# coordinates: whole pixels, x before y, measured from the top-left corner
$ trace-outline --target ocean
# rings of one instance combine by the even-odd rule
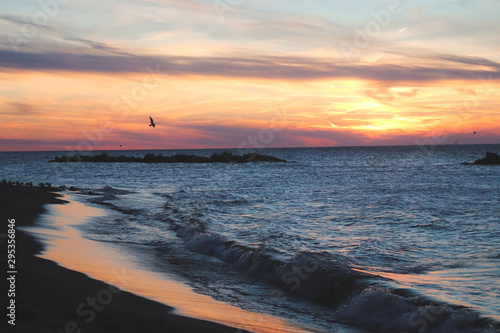
[[[156,271],[176,275],[197,293],[248,311],[282,318],[311,332],[336,332],[340,324],[367,332],[496,332],[500,321],[500,167],[462,164],[484,157],[486,152],[500,152],[500,145],[448,145],[430,147],[408,146],[386,147],[281,148],[262,149],[257,152],[286,159],[287,163],[260,162],[241,164],[50,163],[55,156],[74,155],[70,152],[0,152],[0,179],[37,183],[50,181],[53,186],[74,186],[86,193],[94,189],[97,195],[72,194],[87,205],[113,211],[112,218],[96,216],[80,226],[82,237],[96,242],[112,244],[133,256],[139,257]],[[183,153],[205,156],[225,150],[206,150],[106,151],[110,155],[144,156],[148,153],[169,155]]]

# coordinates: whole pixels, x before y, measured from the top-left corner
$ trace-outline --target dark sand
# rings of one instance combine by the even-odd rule
[[[90,278],[84,274],[66,269],[49,260],[34,256],[42,250],[42,246],[32,237],[20,230],[16,230],[16,288],[15,292],[16,310],[15,326],[8,324],[7,307],[7,292],[10,287],[6,284],[7,266],[7,229],[8,219],[16,219],[16,227],[33,226],[38,215],[44,211],[43,204],[64,204],[57,194],[43,188],[6,186],[0,185],[0,217],[2,225],[0,232],[0,261],[3,272],[3,282],[2,286],[0,332],[69,332],[73,333],[90,332],[94,333],[107,332],[194,332],[198,333],[205,332],[243,332],[243,331],[218,324],[171,314],[172,308],[124,291],[119,291],[102,282]],[[90,314],[82,315],[77,313],[77,306],[90,298],[94,298],[103,290],[102,295],[112,295],[109,304],[95,311],[95,318],[90,320]]]

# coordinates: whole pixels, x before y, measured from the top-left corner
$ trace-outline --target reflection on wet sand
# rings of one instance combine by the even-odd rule
[[[65,196],[71,203],[64,205],[52,205],[47,207],[48,213],[42,216],[37,222],[37,226],[26,230],[43,240],[46,245],[45,251],[39,256],[46,259],[54,261],[66,268],[81,272],[95,279],[100,280],[132,293],[175,307],[175,313],[186,316],[218,322],[227,325],[256,332],[307,332],[307,330],[293,325],[275,317],[245,311],[216,300],[204,295],[197,294],[189,287],[172,276],[149,271],[143,267],[137,258],[126,253],[118,247],[86,239],[81,236],[77,227],[92,218],[106,216],[105,210],[85,205],[75,200],[70,196]]]

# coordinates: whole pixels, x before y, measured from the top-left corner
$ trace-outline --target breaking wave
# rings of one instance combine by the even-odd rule
[[[405,333],[439,332],[490,333],[499,332],[500,324],[490,319],[482,318],[473,310],[451,304],[441,303],[425,297],[412,290],[395,288],[390,279],[358,270],[351,265],[348,258],[341,256],[334,256],[328,253],[300,252],[289,259],[277,249],[265,246],[254,248],[227,239],[222,235],[210,231],[201,221],[202,213],[192,214],[179,222],[179,218],[172,218],[172,215],[183,215],[178,209],[167,203],[164,208],[168,214],[162,220],[168,222],[178,237],[182,239],[189,250],[216,258],[230,264],[237,269],[274,285],[279,292],[274,296],[289,295],[301,297],[331,308],[333,316],[339,321],[374,332],[392,332]]]

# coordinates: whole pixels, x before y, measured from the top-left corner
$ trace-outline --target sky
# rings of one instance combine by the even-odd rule
[[[0,151],[141,149],[308,147],[386,145],[419,145],[500,143],[500,1],[486,0],[399,0],[312,0],[304,1],[286,0],[18,0],[0,2]],[[149,126],[149,115],[154,118],[156,128]]]

